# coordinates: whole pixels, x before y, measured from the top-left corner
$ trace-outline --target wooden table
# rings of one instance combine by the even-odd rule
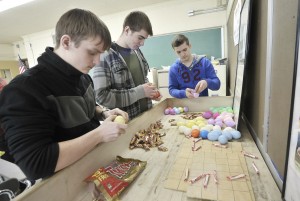
[[[189,106],[190,110],[196,112],[208,110],[209,107],[232,106],[232,97],[206,97],[192,100],[167,99],[158,104],[152,109],[130,122],[126,134],[121,136],[117,141],[103,144],[98,146],[84,157],[72,165],[57,173],[53,176],[35,185],[17,197],[15,200],[26,200],[30,201],[41,200],[47,201],[54,200],[91,201],[92,197],[87,190],[87,185],[83,181],[86,177],[94,172],[100,167],[106,166],[118,155],[128,158],[133,158],[147,161],[147,165],[145,169],[131,185],[121,194],[120,199],[126,201],[192,201],[197,200],[188,198],[185,192],[171,190],[164,188],[164,182],[174,162],[184,136],[178,134],[178,130],[176,126],[172,126],[167,122],[171,118],[179,118],[179,116],[171,116],[163,114],[164,109],[168,106]],[[156,148],[152,148],[148,151],[140,149],[129,150],[128,146],[132,136],[138,131],[147,128],[151,123],[155,122],[160,119],[164,125],[164,129],[167,135],[163,138],[164,144],[169,150],[166,152],[160,152]],[[257,175],[250,175],[255,173],[249,172],[254,194],[256,200],[276,201],[281,199],[281,194],[272,176],[263,160],[258,160],[256,164],[260,171],[261,175],[257,180]],[[241,129],[242,135],[242,145],[244,150],[252,153],[262,158],[249,132],[243,122],[239,122],[242,123]],[[247,158],[248,169],[250,169],[252,160]]]

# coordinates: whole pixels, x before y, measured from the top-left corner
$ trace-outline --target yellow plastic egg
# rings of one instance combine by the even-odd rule
[[[179,126],[183,126],[185,123],[181,121],[177,122],[177,124],[178,128]]]

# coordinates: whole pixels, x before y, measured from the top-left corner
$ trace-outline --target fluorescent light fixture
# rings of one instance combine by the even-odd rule
[[[212,8],[211,8],[200,10],[192,10],[188,11],[187,15],[190,16],[198,15],[201,14],[205,14],[215,12],[226,10],[227,6],[228,5],[223,5],[221,6],[216,7]]]
[[[30,2],[35,0],[0,0],[0,12],[16,7]]]

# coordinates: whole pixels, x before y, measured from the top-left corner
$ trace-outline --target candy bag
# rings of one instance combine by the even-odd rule
[[[94,199],[98,201],[102,200],[111,201],[115,201],[119,200],[118,195],[138,176],[145,168],[147,162],[129,158],[124,158],[117,156],[115,160],[108,165],[109,166],[99,168],[96,172],[86,178],[84,181],[88,183],[89,187]]]

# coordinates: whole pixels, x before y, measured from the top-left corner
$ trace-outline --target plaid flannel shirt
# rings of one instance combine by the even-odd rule
[[[127,112],[130,118],[131,119],[135,117],[141,113],[139,99],[146,98],[143,87],[143,85],[135,86],[131,73],[125,61],[121,55],[116,49],[114,42],[111,49],[100,55],[100,64],[94,67],[93,77],[94,87],[96,95],[96,102],[110,109],[119,108]],[[149,82],[147,76],[149,68],[148,64],[141,51],[138,48],[135,52],[143,69],[142,71],[145,83]],[[148,109],[152,108],[152,101],[148,97]]]

